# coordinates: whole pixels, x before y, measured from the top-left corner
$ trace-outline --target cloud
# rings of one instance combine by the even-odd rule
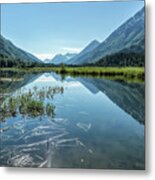
[[[71,53],[79,53],[81,50],[81,48],[73,48],[69,47],[65,47],[61,49],[63,49],[63,51]]]
[[[46,53],[42,53],[36,54],[37,53],[33,54],[38,58],[42,60],[49,59],[51,59],[55,56],[52,54]]]

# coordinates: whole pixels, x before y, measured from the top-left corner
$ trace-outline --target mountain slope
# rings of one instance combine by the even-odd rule
[[[0,36],[0,60],[5,57],[6,58],[11,59],[16,61],[20,59],[20,61],[25,62],[31,62],[29,63],[33,62],[42,63],[42,61],[38,59],[38,58],[31,54],[17,47],[10,41],[6,39],[1,35]]]
[[[130,53],[144,53],[144,41],[145,43],[144,34],[144,8],[143,8],[139,11],[132,17],[124,23],[118,28],[104,41],[90,53],[89,54],[89,55],[82,58],[82,61],[80,61],[80,58],[75,60],[77,61],[76,63],[80,65],[85,64],[94,63],[98,61],[107,55],[111,55],[119,52]]]
[[[66,64],[69,60],[75,56],[77,55],[74,53],[68,53],[64,55],[60,54],[56,55],[52,60],[47,63],[49,63],[53,64],[58,65],[62,63]]]
[[[100,43],[96,40],[95,40],[93,41],[89,44],[77,55],[69,61],[68,61],[67,65],[68,64],[76,65],[83,64],[85,59],[89,58],[90,51],[91,53],[95,48],[99,46]]]

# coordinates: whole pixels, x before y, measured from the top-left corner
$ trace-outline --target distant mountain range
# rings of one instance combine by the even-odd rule
[[[72,53],[68,53],[64,55],[60,54],[56,55],[53,59],[48,61],[48,63],[58,65],[62,63],[67,64],[69,60],[76,56],[78,54]]]
[[[48,63],[56,65],[62,64],[60,63],[71,65],[69,64],[73,65],[80,64],[81,60],[82,62],[83,57],[89,56],[89,53],[93,51],[100,43],[96,40],[94,40],[89,44],[78,54],[72,53],[74,54],[68,53],[64,55],[60,54],[56,55],[53,59],[48,61],[46,59],[46,63]]]
[[[96,40],[94,40],[89,44],[78,54],[67,62],[67,64],[77,65],[85,63],[85,59],[89,58],[89,54],[92,52],[94,52],[92,51],[98,47],[100,43]]]
[[[42,61],[33,55],[17,47],[10,41],[6,39],[1,35],[0,36],[0,60],[5,57],[7,59],[11,59],[15,61],[19,60],[25,62],[33,62],[42,63]]]
[[[46,64],[47,64],[52,60],[48,59],[45,59],[42,61]]]

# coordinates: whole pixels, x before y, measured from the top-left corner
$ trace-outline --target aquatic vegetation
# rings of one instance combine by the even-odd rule
[[[55,94],[62,94],[64,90],[63,87],[47,87],[39,90],[37,87],[34,87],[33,90],[30,90],[29,88],[28,92],[23,93],[22,94],[20,90],[16,95],[9,97],[3,102],[1,106],[1,110],[2,118],[5,119],[6,117],[15,116],[19,113],[25,116],[27,115],[33,117],[44,115],[54,117],[55,113],[55,106],[51,103],[46,103],[46,99],[53,99]]]
[[[38,101],[33,99],[29,99],[31,100],[28,100],[26,104],[20,108],[20,113],[23,114],[28,114],[32,116],[36,116],[41,115],[44,113],[44,106],[42,101]]]
[[[14,117],[16,113],[17,104],[15,99],[14,98],[10,98],[8,104],[9,105],[8,108],[5,104],[5,108],[6,106]]]
[[[56,107],[48,103],[46,106],[46,113],[48,116],[52,116],[50,115],[54,116],[55,114],[54,110],[55,108]]]

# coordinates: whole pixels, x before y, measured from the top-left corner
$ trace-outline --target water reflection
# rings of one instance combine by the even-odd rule
[[[145,123],[145,119],[144,110],[145,109],[144,104],[145,104],[144,101],[145,91],[144,93],[145,88],[144,87],[144,83],[129,83],[117,81],[113,81],[96,78],[86,78],[82,77],[84,78],[78,78],[79,81],[93,93],[95,94],[99,92],[99,91],[103,92],[107,96],[116,104],[122,109],[125,111],[141,123]]]
[[[93,78],[79,77],[73,78],[68,76],[64,78],[54,73],[34,74],[21,74],[15,76],[7,74],[1,74],[0,82],[0,102],[1,110],[0,115],[1,121],[1,146],[0,161],[1,166],[42,167],[91,168],[110,168],[133,169],[144,169],[144,83],[129,83],[107,80],[99,78]],[[18,106],[24,107],[19,99],[26,94],[31,96],[30,100],[41,101],[44,108],[42,112],[32,117],[26,110],[24,117]],[[5,117],[2,111],[11,98],[15,98],[19,100],[16,106],[16,116],[13,115]],[[45,107],[50,104],[54,107],[54,116],[47,112],[49,107]]]

